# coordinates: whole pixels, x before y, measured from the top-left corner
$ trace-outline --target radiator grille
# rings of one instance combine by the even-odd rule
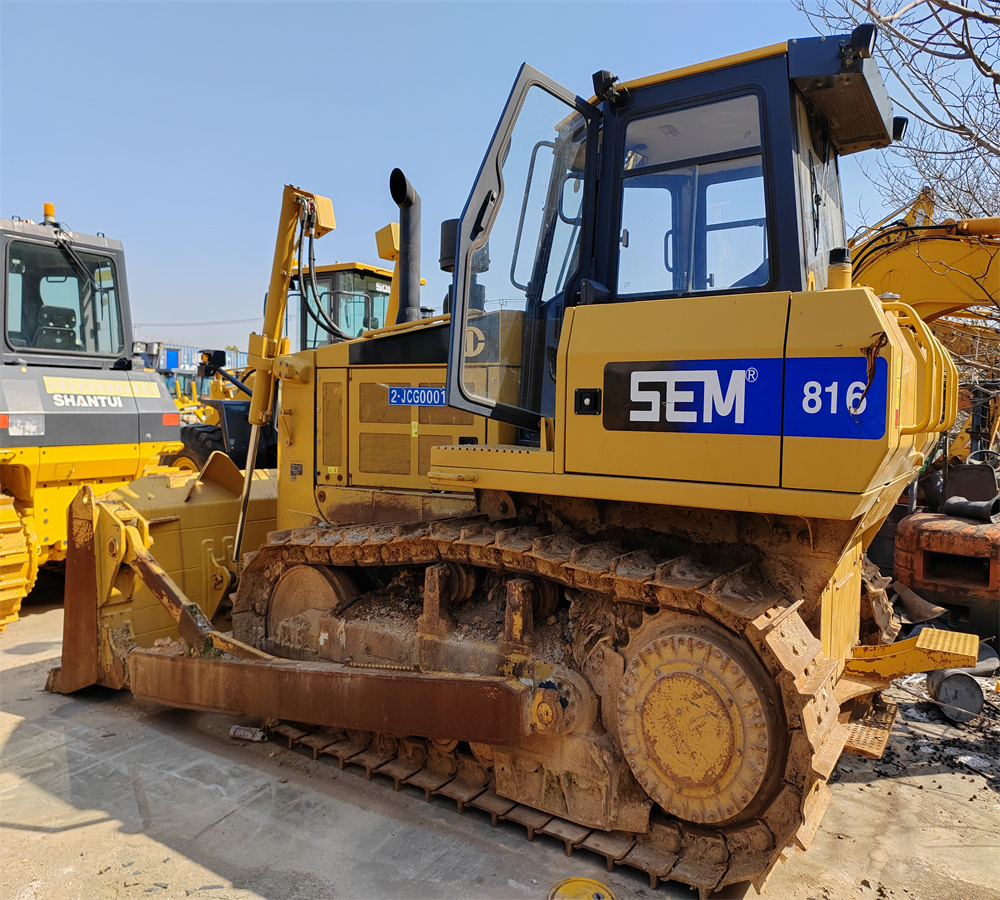
[[[322,457],[324,466],[339,467],[343,465],[343,453],[342,449],[343,433],[343,385],[339,383],[328,383],[323,385],[323,438]]]
[[[430,406],[418,408],[419,424],[455,426],[468,426],[474,424],[474,416],[470,413],[446,407],[439,407]],[[421,383],[420,387],[444,388],[442,383]]]
[[[411,421],[410,408],[405,406],[388,406],[388,384],[372,382],[362,382],[359,386],[359,421],[363,423],[396,424],[405,424]]]
[[[409,475],[411,470],[410,461],[411,437],[406,434],[394,434],[360,433],[359,460],[359,468],[362,472],[380,474]]]
[[[431,448],[437,446],[445,446],[453,444],[455,439],[450,435],[420,435],[418,439],[418,474],[422,476],[426,475],[430,467],[430,458]]]

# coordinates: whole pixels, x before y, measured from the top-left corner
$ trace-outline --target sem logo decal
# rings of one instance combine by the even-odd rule
[[[607,364],[604,375],[605,401],[602,419],[606,429],[692,433],[753,434],[780,434],[782,359],[756,359],[751,360],[678,360]]]
[[[716,412],[721,418],[733,414],[735,424],[743,424],[748,370],[735,370],[731,373],[727,390],[722,392],[718,370],[701,370],[670,372],[644,371],[636,370],[631,373],[630,399],[633,403],[628,415],[631,422],[651,421],[659,422],[661,418],[667,423],[699,423],[699,410],[694,407],[695,390],[680,389],[681,385],[692,389],[696,383],[702,387],[701,422],[711,423]]]
[[[719,360],[683,360],[609,363],[605,366],[603,424],[607,430],[786,436],[819,438],[880,439],[886,434],[887,366],[884,359],[878,358],[870,385],[867,361],[862,357]]]

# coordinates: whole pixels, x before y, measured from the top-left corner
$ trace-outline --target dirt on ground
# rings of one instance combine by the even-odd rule
[[[602,861],[580,852],[566,858],[561,844],[542,836],[529,844],[522,829],[506,823],[495,829],[478,810],[458,815],[452,803],[406,787],[397,794],[388,779],[366,781],[363,768],[340,768],[276,742],[250,743],[229,738],[232,718],[140,705],[127,694],[92,688],[69,697],[43,693],[46,673],[56,663],[61,649],[62,611],[57,604],[34,601],[0,639],[0,896],[6,900],[71,900],[75,898],[204,898],[208,900],[366,898],[544,898],[561,879],[585,876],[605,883],[619,900],[696,897],[687,887],[669,883],[652,892],[644,875],[625,868],[608,874]],[[765,898],[804,900],[891,898],[895,900],[996,900],[1000,895],[1000,694],[991,694],[983,717],[966,727],[948,725],[935,706],[912,695],[919,682],[894,692],[901,709],[886,753],[880,761],[844,755],[831,779],[833,802],[808,853],[789,850],[766,886]],[[755,896],[740,888],[720,896]]]

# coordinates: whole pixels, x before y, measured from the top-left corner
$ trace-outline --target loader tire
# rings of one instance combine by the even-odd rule
[[[174,467],[196,471],[201,471],[213,451],[226,452],[221,426],[202,424],[182,426],[180,435],[183,445],[183,449],[163,463]]]

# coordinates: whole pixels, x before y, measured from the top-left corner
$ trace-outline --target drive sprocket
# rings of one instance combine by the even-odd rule
[[[783,754],[785,726],[774,684],[743,642],[721,627],[696,617],[659,614],[634,636],[626,653],[627,665],[619,694],[618,715],[623,752],[636,777],[653,799],[666,811],[694,824],[725,823],[753,817],[769,792],[765,783]]]

